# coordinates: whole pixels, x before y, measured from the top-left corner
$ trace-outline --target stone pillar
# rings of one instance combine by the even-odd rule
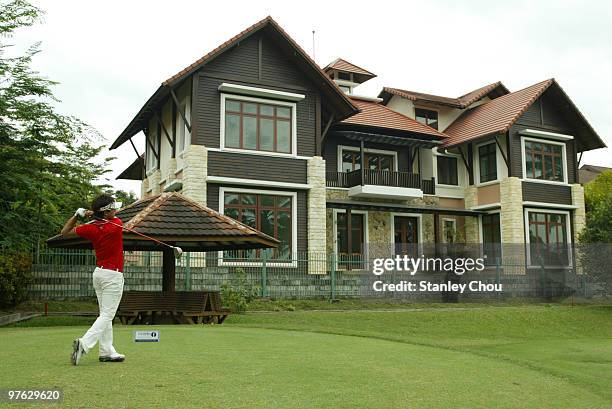
[[[310,274],[325,274],[327,270],[326,265],[326,239],[327,235],[326,216],[326,183],[325,160],[319,156],[315,156],[307,160],[307,182],[310,187],[308,194],[307,224],[308,234],[308,248],[309,258],[317,260],[316,262],[310,262],[308,269]]]
[[[161,173],[159,169],[158,169],[148,176],[148,189],[146,190],[151,190],[149,194],[152,195],[156,195],[160,193],[160,187]]]
[[[146,177],[142,180],[141,185],[141,193],[140,198],[143,199],[147,197],[148,197],[149,194],[147,193],[149,184],[148,182],[148,178]]]
[[[500,202],[501,208],[500,221],[501,225],[502,241],[509,244],[520,244],[525,243],[524,220],[524,215],[522,201],[522,187],[521,180],[516,177],[509,177],[502,180],[500,184]]]
[[[468,244],[473,244],[480,243],[479,230],[479,218],[471,216],[465,216],[465,242]],[[470,209],[473,207],[478,205],[478,188],[474,186],[468,186],[465,190],[465,208]]]
[[[166,182],[166,184],[170,184],[172,181],[176,179],[176,175],[175,174],[177,166],[177,162],[176,158],[170,158],[169,157],[167,166],[166,173],[163,178]]]
[[[574,211],[573,217],[573,221],[572,232],[573,236],[572,240],[574,243],[578,241],[578,237],[580,233],[584,228],[586,224],[586,213],[585,209],[584,188],[579,184],[572,184],[571,187],[572,204],[577,207]]]
[[[206,206],[207,198],[206,194],[207,186],[207,151],[205,147],[201,145],[190,145],[186,150],[184,154],[184,165],[182,175],[182,181],[183,185],[182,194]]]

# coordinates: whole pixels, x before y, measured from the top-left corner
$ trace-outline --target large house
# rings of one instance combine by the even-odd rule
[[[299,252],[334,254],[341,257],[361,257],[369,244],[396,245],[455,242],[565,245],[573,242],[585,223],[583,190],[577,179],[578,154],[606,146],[555,80],[549,79],[511,93],[500,81],[455,97],[444,97],[385,86],[377,97],[358,96],[355,88],[376,75],[341,58],[321,69],[270,16],[253,25],[162,83],[110,147],[116,148],[143,131],[147,149],[119,178],[142,180],[142,197],[177,190],[209,207],[259,229],[282,242],[274,257],[280,263]]]

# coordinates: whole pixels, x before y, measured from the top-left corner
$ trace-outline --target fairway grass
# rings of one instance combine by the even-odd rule
[[[115,326],[115,346],[128,356],[123,364],[98,363],[96,349],[85,356],[78,368],[69,364],[71,339],[82,334],[86,327],[0,328],[0,388],[61,387],[65,393],[64,407],[167,407],[358,408],[612,408],[612,309],[605,307],[510,307],[463,310],[435,310],[388,312],[293,312],[233,315],[221,326],[163,326],[145,327],[160,329],[161,343],[132,343],[132,331],[141,327]]]

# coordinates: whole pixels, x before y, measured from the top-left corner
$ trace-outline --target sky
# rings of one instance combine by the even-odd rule
[[[310,1],[209,2],[197,1],[114,1],[95,2],[59,0],[49,1],[33,0],[34,4],[46,11],[42,23],[19,30],[11,40],[15,53],[40,40],[42,52],[36,56],[33,65],[42,75],[60,83],[54,88],[59,112],[76,116],[96,128],[110,145],[164,80],[265,16],[270,15],[312,56],[314,31],[314,58],[322,67],[339,56],[378,75],[355,90],[357,94],[376,96],[384,85],[450,97],[455,97],[492,82],[502,81],[512,92],[551,77],[556,79],[608,146],[612,146],[612,44],[612,2],[604,1],[437,1],[378,1],[374,2]],[[103,154],[116,157],[108,182],[117,189],[132,190],[140,194],[140,182],[113,180],[137,157],[130,144]],[[584,153],[582,163],[612,167],[612,151],[608,148]],[[142,133],[133,138],[140,153],[144,151],[144,137]]]

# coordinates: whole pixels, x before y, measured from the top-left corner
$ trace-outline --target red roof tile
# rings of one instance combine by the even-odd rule
[[[421,101],[444,105],[456,108],[464,109],[498,88],[500,92],[504,94],[509,92],[502,83],[498,81],[472,91],[457,98],[453,98],[417,92],[411,91],[388,87],[384,87],[380,95],[387,93],[405,98],[412,101]]]
[[[472,109],[466,112],[451,124],[444,132],[448,137],[444,144],[445,147],[456,145],[479,137],[496,133],[501,133],[506,132],[537,98],[554,83],[554,79],[548,79],[548,80],[538,83],[523,89],[494,99]]]
[[[341,123],[367,126],[419,133],[434,136],[441,138],[447,137],[440,132],[426,125],[420,123],[413,119],[392,110],[379,102],[373,101],[369,101],[353,97],[351,100],[361,111],[357,114],[342,121]]]
[[[323,70],[324,71],[332,70],[333,69],[348,72],[359,74],[372,78],[376,77],[376,75],[368,71],[341,58],[338,58],[326,66]]]

